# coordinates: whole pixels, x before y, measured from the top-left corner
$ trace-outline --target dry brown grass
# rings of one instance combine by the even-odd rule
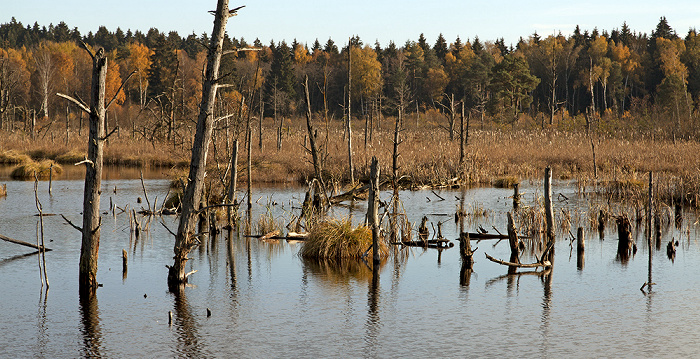
[[[594,179],[591,139],[584,131],[584,122],[579,118],[566,118],[549,130],[540,130],[532,120],[524,120],[515,128],[501,128],[489,121],[482,130],[479,123],[472,123],[463,165],[459,164],[459,135],[451,142],[447,132],[436,125],[443,119],[423,117],[418,125],[412,117],[405,121],[406,130],[401,133],[402,143],[399,148],[399,176],[406,176],[403,182],[418,185],[437,185],[459,176],[462,184],[493,184],[500,179],[537,179],[542,177],[544,167],[552,166],[555,179],[573,179],[582,189],[592,185],[609,186],[611,192],[626,196],[637,192],[648,171],[654,171],[667,198],[677,198],[697,204],[700,199],[700,143],[692,140],[655,139],[655,133],[642,129],[637,131],[602,125],[593,138],[596,149],[598,178]],[[311,157],[304,149],[307,135],[304,122],[300,117],[285,121],[280,151],[276,145],[276,130],[270,117],[263,122],[263,147],[259,149],[257,125],[253,129],[252,180],[257,183],[303,183],[313,176]],[[189,147],[165,142],[154,143],[113,135],[105,149],[105,163],[124,166],[188,168]],[[84,158],[85,140],[74,137],[67,146],[59,135],[31,141],[21,133],[4,133],[0,151],[0,163],[21,163],[29,156],[36,160],[48,158],[64,164]],[[377,155],[384,177],[391,172],[393,137],[393,118],[384,118],[365,145],[364,121],[353,121],[353,147],[356,179],[365,180],[368,176],[371,157]],[[349,182],[347,146],[341,121],[335,120],[327,127],[321,119],[314,121],[319,146],[322,150],[324,176],[330,185],[337,186]],[[239,183],[243,186],[248,179],[245,169],[247,156],[242,135],[231,132],[228,139],[219,134],[215,145],[210,148],[208,175],[214,183],[222,181],[229,160],[227,143],[237,136],[241,142],[239,149]]]
[[[38,179],[48,179],[53,171],[53,176],[59,176],[63,171],[61,166],[52,160],[47,159],[38,162],[30,160],[21,164],[14,168],[10,175],[13,179],[24,180],[30,180],[35,178],[35,174]]]

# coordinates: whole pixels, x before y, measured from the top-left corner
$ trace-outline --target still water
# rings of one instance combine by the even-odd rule
[[[301,243],[268,243],[225,232],[191,252],[188,266],[196,270],[182,296],[168,293],[166,264],[172,264],[174,239],[163,226],[176,230],[175,217],[151,218],[148,231],[137,240],[131,236],[128,215],[109,212],[110,199],[118,208],[140,208],[136,197],[143,197],[140,180],[110,179],[103,181],[102,209],[104,213],[99,262],[97,300],[89,306],[82,306],[78,296],[79,232],[64,223],[60,216],[44,217],[45,239],[52,251],[45,253],[50,290],[42,291],[37,256],[28,248],[0,241],[0,333],[0,357],[72,358],[77,357],[255,357],[689,357],[698,355],[700,326],[700,251],[694,213],[685,213],[682,224],[664,229],[661,250],[653,249],[653,293],[645,296],[639,289],[647,279],[648,253],[641,228],[633,228],[639,250],[626,264],[616,260],[616,231],[610,227],[602,240],[587,228],[587,200],[576,195],[574,187],[562,183],[554,187],[556,216],[563,210],[573,214],[574,228],[582,224],[587,230],[585,266],[577,268],[575,242],[572,254],[569,240],[559,231],[553,270],[547,275],[505,276],[508,268],[488,261],[483,253],[508,260],[508,242],[472,241],[472,248],[477,247],[473,273],[462,273],[458,246],[445,250],[410,248],[385,262],[375,280],[363,263],[345,270],[303,260],[297,254]],[[512,209],[509,189],[478,188],[436,192],[443,200],[430,191],[401,192],[408,219],[417,224],[425,214],[434,225],[443,220],[442,231],[446,238],[457,239],[458,229],[453,217],[463,196],[467,211],[483,207],[488,214],[469,220],[466,229],[473,232],[479,226],[505,232],[506,212]],[[38,216],[34,201],[33,182],[7,182],[8,197],[0,200],[0,234],[31,242],[37,239]],[[48,195],[47,182],[40,182],[39,197],[45,213],[62,214],[79,224],[82,204],[82,180],[54,181],[52,197]],[[304,197],[300,188],[267,188],[254,191],[253,221],[270,208],[279,221],[287,223]],[[150,202],[167,194],[168,180],[146,179]],[[358,202],[354,207],[336,207],[332,214],[362,220],[367,204]],[[538,200],[540,184],[523,184],[524,207]],[[664,244],[673,237],[680,242],[675,262],[667,258]],[[122,272],[122,248],[129,252],[129,266],[125,277]],[[536,261],[527,254],[522,262]]]

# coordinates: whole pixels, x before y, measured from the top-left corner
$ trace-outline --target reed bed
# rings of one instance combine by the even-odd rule
[[[365,226],[354,227],[349,219],[339,220],[334,219],[317,222],[310,230],[308,236],[299,252],[302,257],[307,258],[313,258],[333,260],[350,259],[361,259],[366,255],[371,259],[372,234],[370,229]],[[379,240],[379,253],[382,258],[387,257],[389,252],[385,239]]]
[[[584,125],[571,118],[547,130],[538,129],[527,121],[515,128],[502,128],[490,122],[483,126],[471,126],[463,163],[459,161],[459,135],[451,141],[447,132],[436,124],[440,118],[416,123],[413,119],[406,120],[399,148],[399,174],[407,186],[444,185],[457,178],[460,185],[480,184],[509,186],[521,179],[541,178],[544,166],[552,167],[555,179],[572,180],[582,189],[593,186],[606,191],[609,196],[627,197],[642,192],[646,173],[653,171],[659,182],[659,192],[668,200],[675,199],[696,206],[700,203],[700,142],[692,139],[675,140],[662,138],[651,132],[610,128],[593,134],[583,131]],[[304,183],[315,175],[307,149],[309,138],[302,118],[286,119],[282,127],[280,147],[277,147],[277,125],[268,117],[262,123],[262,134],[254,125],[252,139],[252,181],[256,183]],[[187,168],[191,139],[151,141],[116,135],[111,137],[105,149],[105,163],[121,166]],[[45,136],[33,141],[21,133],[2,133],[4,140],[0,148],[0,163],[20,163],[30,157],[35,160],[50,159],[66,164],[84,158],[85,142],[76,138],[67,144],[57,136]],[[353,120],[353,151],[356,181],[368,179],[371,156],[377,156],[384,176],[391,173],[393,142],[393,118],[383,118],[368,133],[364,132],[364,121]],[[334,120],[327,124],[318,118],[313,122],[321,155],[323,175],[327,184],[337,188],[349,182],[347,143],[342,121]],[[248,182],[246,170],[247,154],[243,133],[239,129],[228,132],[218,131],[210,151],[208,170],[212,178],[221,178],[229,172],[232,139],[239,138],[239,183]],[[597,171],[594,171],[592,146],[595,146]]]
[[[51,175],[56,176],[60,175],[63,171],[61,166],[52,160],[46,159],[38,162],[31,160],[22,163],[13,169],[10,175],[13,179],[22,180],[30,180],[35,178],[35,174],[38,179],[48,179]],[[53,174],[49,173],[53,170]]]

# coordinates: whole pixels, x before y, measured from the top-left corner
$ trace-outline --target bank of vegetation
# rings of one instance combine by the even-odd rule
[[[553,166],[555,178],[575,180],[581,187],[605,185],[617,194],[633,192],[647,171],[657,172],[674,197],[697,203],[700,166],[698,156],[700,85],[700,39],[693,28],[681,37],[663,17],[650,34],[634,31],[625,24],[611,31],[574,29],[573,34],[542,37],[535,33],[509,46],[502,40],[456,39],[450,43],[440,35],[432,46],[424,36],[401,45],[365,44],[360,38],[311,44],[252,41],[225,36],[224,50],[240,50],[234,55],[222,56],[220,85],[214,113],[217,118],[209,161],[208,181],[225,182],[235,138],[241,142],[239,180],[247,181],[244,161],[251,146],[251,178],[256,183],[303,183],[315,176],[310,153],[309,129],[304,119],[307,110],[320,156],[318,160],[325,182],[336,188],[367,177],[370,157],[376,156],[387,169],[396,159],[397,178],[404,187],[511,183],[518,180],[541,177],[542,167]],[[104,49],[108,60],[106,98],[116,98],[104,121],[111,134],[105,147],[105,165],[171,168],[184,174],[188,165],[202,88],[201,75],[205,60],[206,36],[181,36],[175,32],[109,30],[103,27],[83,35],[66,24],[26,26],[13,20],[0,26],[0,64],[2,68],[0,108],[0,163],[16,166],[30,159],[36,162],[49,159],[65,166],[85,160],[86,116],[74,105],[54,96],[58,92],[88,99],[90,58],[77,42]],[[348,131],[352,133],[353,172],[349,171]],[[308,76],[308,107],[302,84]],[[121,82],[135,69],[136,74],[120,89]]]

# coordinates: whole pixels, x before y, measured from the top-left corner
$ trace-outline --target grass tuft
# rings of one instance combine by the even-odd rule
[[[370,229],[365,226],[360,226],[353,228],[349,219],[344,220],[330,220],[317,223],[310,231],[309,235],[300,251],[300,255],[305,258],[331,259],[336,260],[351,258],[358,259],[362,258],[364,254],[372,245],[372,234]],[[388,254],[388,247],[383,239],[379,241],[379,247],[380,257],[386,257]],[[371,259],[371,250],[368,253]]]
[[[48,179],[50,174],[50,169],[53,164],[53,175],[56,176],[60,175],[63,171],[61,166],[52,160],[46,160],[37,162],[30,160],[14,168],[10,175],[12,179],[23,180],[29,180],[34,179],[35,173],[39,179]]]

